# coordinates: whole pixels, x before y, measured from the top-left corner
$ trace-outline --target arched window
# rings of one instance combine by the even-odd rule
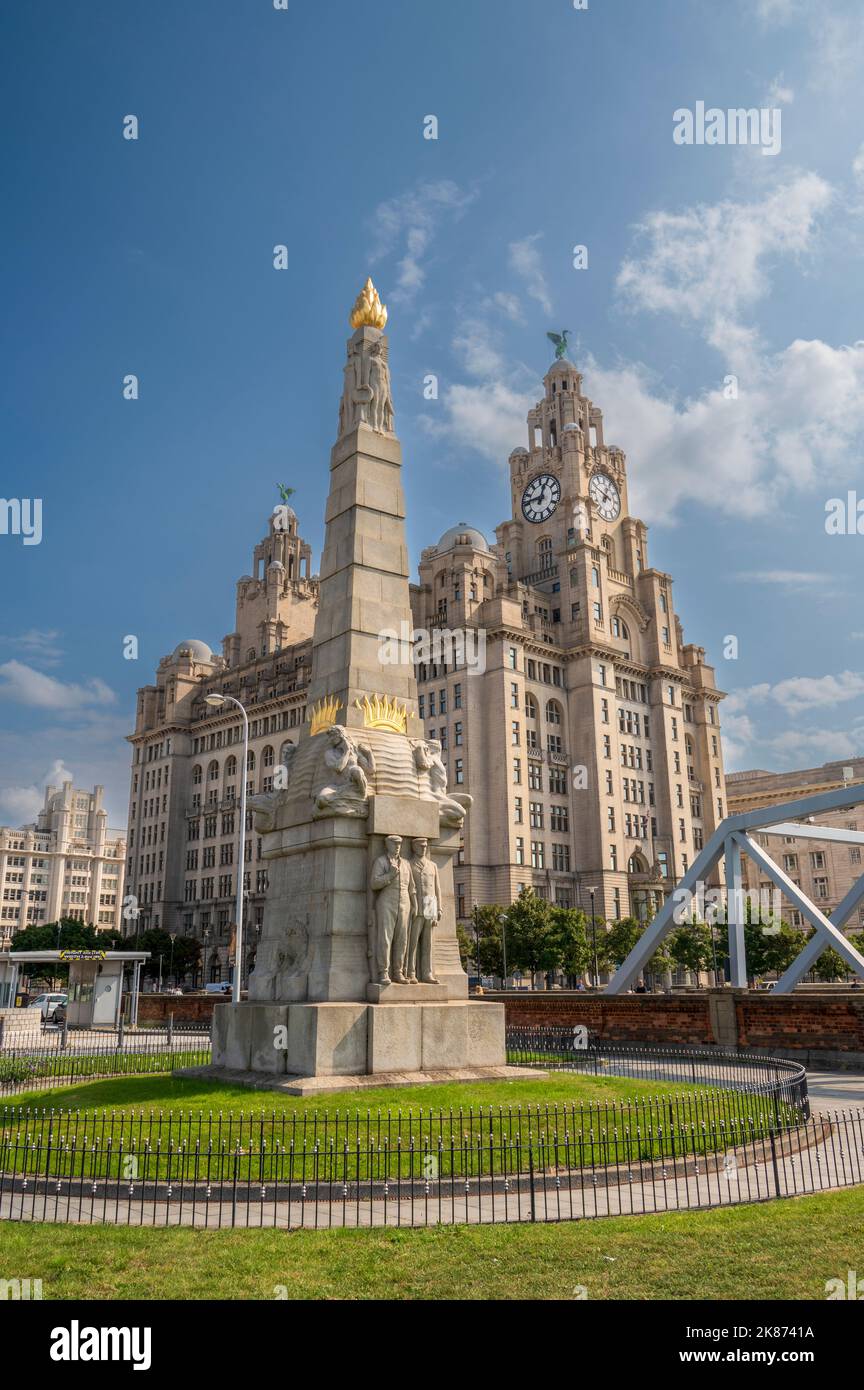
[[[628,861],[628,873],[633,874],[643,874],[648,871],[648,867],[644,858],[639,854],[633,854]]]
[[[538,716],[538,709],[537,702],[534,696],[526,692],[525,703],[525,715],[528,720],[536,720]]]
[[[256,659],[256,652],[255,648],[249,648],[247,652],[247,661],[251,662]]]
[[[249,749],[247,755],[247,769],[251,770],[255,768],[256,763],[254,750]]]
[[[226,778],[235,777],[237,769],[237,759],[232,755],[227,759],[225,766],[225,774]]]
[[[267,745],[262,752],[262,763],[265,768],[272,767],[274,762],[274,751],[272,746]]]
[[[217,760],[212,760],[208,767],[208,781],[216,781],[219,777],[219,765]]]
[[[629,641],[630,636],[628,627],[624,621],[616,616],[612,618],[612,632],[613,636]]]
[[[196,764],[192,770],[192,781],[193,785],[200,785],[202,781],[202,770],[201,766]]]
[[[556,701],[551,700],[546,703],[546,719],[549,724],[560,725],[562,721],[562,715],[561,708]]]

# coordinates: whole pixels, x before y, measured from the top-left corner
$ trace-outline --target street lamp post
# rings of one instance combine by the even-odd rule
[[[593,962],[594,988],[598,987],[599,983],[599,974],[596,939],[595,902],[595,894],[596,890],[592,887],[589,891],[591,903],[591,919]]]
[[[503,988],[507,990],[507,981],[508,977],[507,966],[506,927],[507,923],[507,914],[501,914],[502,940],[503,962],[504,977],[503,982]]]
[[[233,704],[240,710],[243,720],[243,745],[238,862],[236,907],[235,959],[232,986],[232,1002],[237,1005],[240,1001],[240,992],[242,972],[243,920],[243,897],[245,866],[245,846],[246,794],[249,726],[247,712],[241,702],[232,696],[214,693],[205,697],[206,704],[213,707],[219,707],[227,703]]]

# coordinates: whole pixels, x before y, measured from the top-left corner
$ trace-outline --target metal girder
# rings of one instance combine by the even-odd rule
[[[761,827],[758,834],[792,836],[798,838],[864,845],[864,832],[851,830],[840,827],[826,827],[806,824],[785,823]]]
[[[747,836],[736,831],[734,838],[743,849],[810,923],[821,940],[821,947],[814,959],[824,950],[831,946],[853,970],[864,978],[864,960],[843,934],[764,851]],[[774,992],[786,992],[779,990],[779,981]]]
[[[827,944],[818,932],[814,933],[801,952],[774,986],[774,993],[788,993],[796,986],[826,948]],[[829,920],[836,927],[842,927],[864,896],[864,875],[862,875],[853,886],[832,914]]]
[[[704,881],[725,853],[727,893],[741,884],[740,857],[741,848],[756,861],[814,926],[815,935],[775,987],[775,992],[785,992],[794,986],[818,956],[831,945],[853,970],[864,978],[864,960],[838,929],[864,894],[864,875],[829,920],[746,834],[750,831],[791,834],[805,838],[840,838],[824,833],[829,827],[790,825],[797,819],[853,807],[864,802],[864,784],[859,783],[782,804],[728,816],[723,820],[612,978],[604,993],[615,995],[628,988],[675,925],[676,895]],[[734,982],[747,983],[743,920],[736,920],[740,912],[743,919],[742,895],[739,890],[727,905],[730,959]],[[806,956],[808,964],[800,966]],[[847,831],[844,838],[854,835]]]

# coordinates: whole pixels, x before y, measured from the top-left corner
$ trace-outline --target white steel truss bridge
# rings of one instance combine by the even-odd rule
[[[741,853],[746,853],[789,902],[815,930],[803,949],[774,986],[774,994],[791,992],[825,950],[832,947],[854,973],[864,980],[864,960],[841,930],[864,898],[864,873],[859,878],[828,918],[753,838],[754,834],[864,845],[864,832],[812,823],[812,818],[826,813],[840,811],[864,803],[864,785],[860,783],[802,799],[725,817],[610,981],[604,993],[617,994],[626,991],[643,970],[667,934],[680,924],[675,915],[685,893],[696,896],[723,862],[722,873],[725,881],[731,985],[746,988],[748,980],[745,943],[746,893],[742,891]]]

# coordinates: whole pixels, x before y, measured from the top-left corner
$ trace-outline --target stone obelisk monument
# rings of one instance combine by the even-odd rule
[[[412,631],[400,445],[395,433],[385,326],[388,313],[368,280],[351,313],[337,440],[331,452],[330,481],[306,723],[288,762],[276,770],[273,792],[251,799],[270,872],[261,939],[246,1003],[216,1005],[213,1035],[213,1068],[259,1074],[300,1093],[333,1087],[358,1076],[412,1081],[420,1077],[497,1075],[505,1064],[503,1005],[469,1000],[456,939],[452,862],[471,798],[449,793],[439,746],[427,741],[419,718],[412,648],[403,635]]]

